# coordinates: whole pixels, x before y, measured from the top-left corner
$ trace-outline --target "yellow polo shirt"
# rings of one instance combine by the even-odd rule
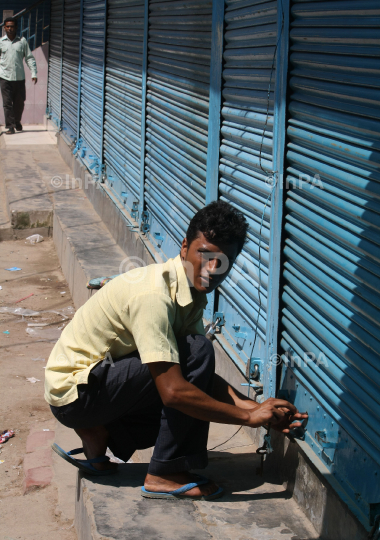
[[[61,406],[70,403],[78,398],[77,385],[87,383],[89,373],[94,366],[101,361],[109,362],[138,350],[142,363],[162,361],[180,363],[176,338],[191,334],[204,334],[202,315],[207,302],[206,294],[199,294],[193,299],[186,275],[179,256],[162,264],[155,264],[135,269],[113,279],[87,301],[76,313],[72,320],[63,331],[50,355],[45,372],[45,399],[50,405]]]

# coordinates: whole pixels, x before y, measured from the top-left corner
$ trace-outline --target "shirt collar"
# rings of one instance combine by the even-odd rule
[[[182,264],[180,254],[174,259],[174,263],[177,277],[178,289],[176,294],[176,298],[179,305],[183,307],[193,302],[192,296],[185,271],[185,270]]]
[[[15,37],[13,41],[10,40],[6,34],[1,38],[1,39],[5,41],[6,40],[10,41],[12,43],[19,41],[21,41],[20,37],[18,36]]]
[[[194,301],[191,292],[188,280],[186,274],[185,270],[182,264],[180,254],[173,260],[174,262],[177,277],[178,289],[176,294],[176,298],[179,305],[183,307],[188,305]],[[207,304],[207,298],[206,294],[201,294],[197,296],[196,304],[202,305],[204,308]]]

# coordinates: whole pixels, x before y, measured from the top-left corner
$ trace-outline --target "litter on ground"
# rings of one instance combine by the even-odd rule
[[[15,434],[14,430],[4,430],[0,435],[0,444],[1,444],[5,443],[8,439],[13,438]]]
[[[0,313],[5,313],[23,316],[31,316],[31,317],[40,315],[40,312],[22,308],[20,307],[15,308],[13,307],[1,307],[0,309]]]
[[[29,377],[31,378],[26,378],[26,380],[34,384],[34,383],[38,382],[42,382],[40,380],[35,378],[36,377]]]
[[[47,340],[59,340],[57,339],[61,336],[62,327],[58,328],[43,328],[39,327],[31,328],[28,326],[26,329],[26,333],[32,337],[38,337],[43,338]]]
[[[41,235],[37,234],[34,234],[33,236],[27,237],[25,243],[28,244],[34,245],[35,244],[43,241],[44,239]]]
[[[9,268],[5,269],[5,270],[10,271],[20,271],[23,269],[16,267],[13,267]]]
[[[31,293],[31,294],[16,301],[13,303],[18,303],[29,298],[35,294],[33,293]]]

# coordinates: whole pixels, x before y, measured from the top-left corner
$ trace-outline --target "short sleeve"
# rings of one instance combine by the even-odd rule
[[[169,296],[163,293],[150,293],[142,294],[135,296],[130,300],[126,311],[129,319],[129,327],[133,336],[136,346],[141,358],[142,363],[159,362],[166,362],[179,363],[179,355],[176,340],[172,326],[175,318],[175,305]]]

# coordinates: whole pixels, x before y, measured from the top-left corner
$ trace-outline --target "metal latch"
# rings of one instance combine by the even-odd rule
[[[72,155],[76,155],[78,151],[81,147],[83,142],[83,139],[79,138],[76,143],[76,145],[72,153],[74,154]]]
[[[148,211],[144,211],[142,212],[142,216],[141,229],[143,233],[145,233],[149,232],[150,227],[149,222],[149,213]]]
[[[318,443],[325,449],[330,448],[336,449],[337,446],[337,442],[328,441],[327,439],[327,435],[326,430],[322,430],[320,431],[316,431],[315,434],[315,438]]]
[[[96,157],[98,156],[90,155],[89,157],[92,161],[91,165],[89,167],[90,171],[94,169],[95,174],[99,174],[100,162],[99,158]]]
[[[161,234],[160,232],[155,232],[154,235],[154,237],[157,242],[158,249],[159,248],[160,248],[164,240],[164,238]]]
[[[237,338],[241,338],[244,340],[248,339],[247,338],[247,333],[245,332],[241,332],[240,329],[240,325],[232,325],[232,327],[235,331],[235,337]]]
[[[224,317],[224,313],[222,312],[216,312],[213,318],[213,322],[206,325],[205,330],[205,335],[208,339],[212,339],[217,329],[224,325],[225,323]]]
[[[258,357],[252,357],[250,360],[248,368],[249,368],[249,373],[247,373],[247,375],[250,379],[257,380],[260,378],[260,374],[262,373],[262,369],[263,361]]]
[[[256,451],[257,454],[260,455],[261,459],[260,468],[259,466],[256,470],[256,474],[262,476],[263,474],[264,465],[264,461],[266,460],[267,455],[273,452],[273,449],[271,444],[270,425],[269,423],[268,426],[263,426],[267,431],[266,435],[264,435],[264,441],[262,447],[258,448]]]
[[[138,212],[138,202],[136,201],[135,200],[132,204],[131,217],[135,220],[137,220]]]

